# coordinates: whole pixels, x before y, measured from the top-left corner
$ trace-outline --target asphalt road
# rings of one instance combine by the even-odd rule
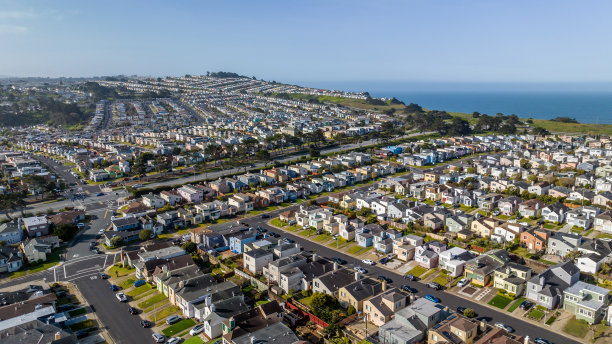
[[[261,226],[280,234],[284,238],[289,238],[294,240],[299,243],[305,250],[312,251],[316,251],[320,256],[330,258],[339,257],[347,261],[346,267],[351,269],[355,266],[360,266],[364,268],[368,271],[367,275],[373,278],[383,275],[392,279],[393,281],[392,285],[399,288],[403,283],[411,286],[418,290],[417,295],[422,297],[428,293],[440,299],[442,304],[454,310],[459,306],[475,309],[478,318],[484,317],[489,323],[502,322],[510,326],[515,329],[515,333],[525,335],[529,335],[531,339],[538,337],[547,339],[554,343],[560,344],[571,343],[579,343],[564,336],[528,322],[522,321],[512,316],[508,315],[506,311],[496,311],[480,304],[443,291],[438,291],[428,288],[422,283],[409,281],[404,278],[402,274],[392,272],[377,265],[373,266],[368,266],[341,251],[335,249],[328,246],[309,241],[302,237],[289,232],[280,230],[267,224],[268,219],[262,219],[258,216],[243,221],[253,227]]]

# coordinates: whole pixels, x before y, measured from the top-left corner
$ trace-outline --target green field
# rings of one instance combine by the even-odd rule
[[[510,298],[499,295],[496,295],[489,303],[489,305],[491,305],[501,309],[503,309],[512,301]]]
[[[165,336],[170,337],[187,329],[195,325],[195,321],[193,319],[189,318],[180,321],[162,330],[162,332]]]

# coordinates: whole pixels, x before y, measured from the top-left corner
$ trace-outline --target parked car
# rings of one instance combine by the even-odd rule
[[[171,316],[166,319],[166,323],[169,325],[171,325],[181,320],[181,317],[179,316]]]
[[[393,282],[392,279],[391,279],[385,276],[381,275],[379,277],[378,275],[378,280],[383,281],[387,283],[391,283]]]
[[[153,326],[154,324],[153,322],[146,320],[142,320],[141,319],[140,324],[143,328],[149,328]]]
[[[508,325],[505,324],[501,322],[496,322],[494,326],[505,330],[509,333],[513,333],[514,331],[514,329]]]
[[[441,288],[443,287],[439,284],[435,282],[429,282],[428,284],[427,282],[427,287],[437,290],[443,289]]]
[[[108,279],[110,276],[104,273],[99,273],[99,278],[102,279]]]
[[[366,274],[367,272],[367,270],[361,267],[357,266],[353,268],[355,269],[354,270],[362,274]]]
[[[270,218],[270,215],[268,214],[262,214],[261,217],[262,219],[266,219]]]
[[[415,276],[412,274],[407,274],[403,277],[406,279],[411,280],[409,281],[414,281],[416,280],[416,276]]]
[[[152,336],[155,342],[158,343],[163,343],[165,340],[165,336],[159,333],[153,333]]]
[[[166,344],[177,344],[181,342],[182,340],[182,338],[178,337],[172,337],[167,340]]]
[[[347,263],[347,261],[343,259],[338,257],[334,257],[333,260],[335,262],[341,265],[343,265]]]
[[[203,324],[199,324],[195,326],[189,331],[189,333],[191,336],[195,336],[203,332],[205,328],[205,325]]]
[[[414,293],[413,294],[418,292],[418,290],[410,286],[406,285],[402,285],[401,288],[401,289],[410,293]]]
[[[470,281],[466,278],[462,278],[461,280],[457,282],[456,286],[458,287],[462,287],[466,286],[469,282]]]
[[[466,309],[467,309],[466,307],[458,306],[457,308],[457,312],[461,314],[463,314]]]
[[[128,310],[131,313],[129,314],[135,315],[139,313],[138,309],[133,307],[129,307]]]
[[[533,302],[525,300],[525,301],[522,302],[519,307],[521,308],[519,309],[526,311],[530,309],[534,304]]]
[[[259,232],[263,233],[267,232],[267,229],[264,228],[260,226],[258,226],[257,229]]]
[[[133,284],[134,287],[139,287],[145,284],[147,282],[143,279],[142,279],[135,281]]]
[[[116,294],[116,298],[121,302],[127,302],[127,297],[123,292],[122,294],[121,292]]]
[[[267,233],[269,234],[269,235],[275,238],[279,238],[280,236],[280,235],[274,232],[271,231]]]
[[[426,296],[425,294],[425,299],[426,299],[433,302],[438,303],[440,302],[440,299],[432,295],[428,294]]]
[[[368,259],[364,259],[363,258],[362,263],[373,266],[375,264],[372,260]]]
[[[120,290],[119,286],[113,284],[113,285],[110,286],[111,291],[118,291]]]
[[[84,329],[77,331],[74,333],[77,339],[81,339],[87,337],[89,335],[90,329]]]
[[[85,226],[85,224],[83,223],[78,223],[77,226],[79,228],[84,228]]]
[[[97,197],[102,196],[105,194],[102,192],[98,193],[97,192],[96,196],[99,196]]]
[[[391,260],[385,257],[379,260],[380,265],[381,264],[385,264],[389,262]]]
[[[286,243],[291,244],[295,243],[295,241],[289,238],[285,238],[282,240]]]
[[[551,342],[545,339],[541,338],[535,338],[534,341],[534,343],[539,344],[552,344]]]

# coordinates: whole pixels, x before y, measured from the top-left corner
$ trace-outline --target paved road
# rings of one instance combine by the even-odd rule
[[[556,343],[579,343],[564,336],[528,322],[523,321],[511,316],[505,311],[495,311],[483,305],[443,291],[437,291],[428,288],[423,284],[419,282],[411,282],[403,278],[403,274],[395,273],[377,266],[367,266],[360,261],[346,254],[342,251],[330,247],[323,244],[315,243],[293,233],[285,231],[281,231],[274,227],[267,225],[267,221],[258,216],[243,221],[254,227],[260,226],[276,232],[285,237],[292,239],[300,243],[304,250],[315,251],[320,255],[327,258],[340,257],[348,262],[347,268],[352,268],[357,265],[363,267],[368,271],[367,275],[371,277],[376,278],[381,275],[387,276],[393,280],[393,285],[398,287],[402,284],[410,285],[418,290],[417,296],[422,296],[429,294],[436,296],[441,300],[441,303],[455,310],[459,306],[470,308],[475,310],[479,318],[484,317],[489,323],[502,322],[514,328],[517,334],[529,335],[532,339],[536,337],[544,338]]]

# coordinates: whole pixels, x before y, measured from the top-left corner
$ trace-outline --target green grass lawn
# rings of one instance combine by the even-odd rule
[[[191,318],[187,318],[187,319],[182,320],[162,330],[162,332],[165,336],[170,337],[187,329],[195,325],[195,321]]]
[[[81,322],[78,322],[69,326],[70,329],[74,332],[85,329],[90,328],[96,327],[97,325],[95,321],[91,319],[86,320]]]
[[[84,308],[79,308],[69,311],[68,314],[72,317],[74,317],[87,313],[86,309]]]
[[[448,283],[448,279],[446,277],[442,276],[439,276],[434,279],[431,281],[437,283],[443,286],[446,286]]]
[[[544,228],[552,230],[552,229],[556,228],[556,226],[552,224],[547,223],[543,225]]]
[[[489,303],[489,305],[491,305],[501,309],[503,309],[512,301],[511,299],[500,295],[496,295]]]
[[[518,308],[523,301],[525,301],[525,297],[522,297],[518,299],[514,301],[514,302],[507,310],[508,312],[512,312],[517,308]]]
[[[162,294],[158,294],[154,296],[143,301],[139,303],[138,304],[139,307],[143,309],[147,308],[157,303],[162,301],[167,300],[166,296]]]
[[[351,247],[346,251],[350,254],[356,254],[363,249],[363,247],[358,245],[356,245]]]
[[[545,323],[547,325],[551,325],[557,318],[558,317],[554,315],[550,317],[549,317]]]
[[[607,238],[612,239],[612,234],[605,233],[601,233],[597,235],[597,238],[602,239]]]
[[[431,275],[437,272],[439,270],[436,268],[428,270],[427,271],[427,272],[422,275],[421,278],[421,279],[425,279]]]
[[[287,224],[286,222],[282,221],[279,218],[275,218],[271,220],[270,223],[271,224],[274,226],[281,228],[286,226]]]
[[[529,317],[535,320],[540,320],[544,315],[544,311],[541,310],[536,308],[534,308],[528,313],[528,317]]]
[[[133,297],[132,300],[135,301],[139,300],[140,299],[148,297],[155,293],[158,290],[156,289],[151,289],[151,290],[144,292],[138,295]]]
[[[203,344],[204,342],[200,337],[196,336],[194,337],[192,337],[184,341],[183,344]]]
[[[550,261],[542,259],[538,259],[538,261],[549,265],[556,265],[557,263]]]
[[[114,266],[113,266],[109,269],[108,274],[113,278],[126,276],[130,274],[131,273],[135,272],[135,268],[126,268],[119,266],[121,265],[116,265]]]
[[[413,268],[406,274],[411,274],[417,277],[419,277],[423,275],[424,273],[428,271],[429,270],[421,266],[417,266]]]
[[[563,329],[563,331],[567,333],[576,337],[583,338],[587,333],[589,329],[589,325],[586,321],[582,320],[577,320],[574,315],[574,317],[568,321]]]
[[[126,293],[129,296],[134,297],[141,294],[153,289],[153,288],[154,287],[147,283],[145,283],[145,284],[130,291]]]
[[[323,242],[328,240],[332,237],[329,234],[325,233],[326,234],[322,234],[315,237],[314,240],[318,242]]]
[[[327,244],[329,247],[336,248],[343,248],[349,245],[351,242],[339,237],[338,240],[334,240],[330,242]]]
[[[156,321],[159,323],[164,323],[166,318],[170,316],[179,312],[179,308],[174,306],[169,306],[165,308],[164,308],[149,316],[149,320],[154,322]]]
[[[269,300],[261,300],[256,302],[256,306],[257,306],[269,303],[271,301]]]
[[[127,279],[121,282],[120,282],[119,286],[123,289],[127,289],[133,286],[133,283],[137,280],[134,278],[127,278]]]

